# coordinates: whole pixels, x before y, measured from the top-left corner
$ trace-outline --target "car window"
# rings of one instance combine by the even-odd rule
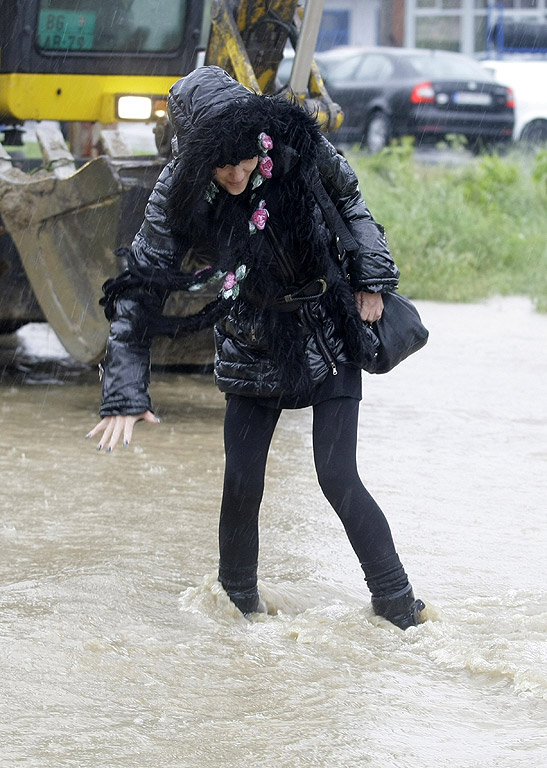
[[[355,75],[355,71],[361,60],[361,56],[354,56],[346,56],[339,58],[324,58],[317,57],[318,64],[323,77],[331,82],[337,82],[354,79]]]
[[[394,69],[392,61],[386,56],[377,54],[370,54],[364,56],[356,70],[355,75],[355,80],[372,80],[376,81],[389,79],[393,73]]]
[[[449,55],[438,52],[434,52],[426,55],[414,54],[404,58],[407,64],[413,71],[417,75],[429,78],[450,79],[465,79],[470,78],[482,80],[491,79],[491,77],[487,77],[484,69],[476,62],[464,56],[459,56]]]

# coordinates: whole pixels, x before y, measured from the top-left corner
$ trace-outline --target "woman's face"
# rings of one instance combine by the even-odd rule
[[[230,195],[238,195],[245,191],[251,174],[256,169],[258,162],[258,156],[243,160],[237,165],[227,165],[215,168],[214,175],[216,182],[226,190]]]

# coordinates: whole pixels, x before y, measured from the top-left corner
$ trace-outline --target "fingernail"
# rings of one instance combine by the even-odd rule
[[[100,451],[102,448],[102,444],[99,443],[96,448],[97,451]]]
[[[126,448],[129,444],[130,443],[126,440],[124,440],[123,443],[123,447]]]
[[[106,453],[110,453],[112,451],[112,447],[110,446],[108,446],[106,450]]]
[[[89,433],[85,435],[85,439],[88,439],[91,435],[91,433]]]
[[[161,423],[161,419],[157,417],[156,417],[155,421],[157,422],[155,423]]]

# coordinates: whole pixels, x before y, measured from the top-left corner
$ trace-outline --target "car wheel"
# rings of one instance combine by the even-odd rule
[[[547,120],[538,119],[532,121],[525,126],[522,131],[520,137],[521,141],[531,144],[538,144],[547,141]]]
[[[383,112],[378,111],[373,113],[368,123],[365,136],[365,141],[367,149],[372,153],[378,153],[389,144],[391,136],[391,129],[389,120]]]

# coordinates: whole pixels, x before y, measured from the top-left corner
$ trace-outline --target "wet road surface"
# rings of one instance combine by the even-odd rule
[[[432,337],[424,350],[385,377],[366,377],[361,414],[359,465],[364,481],[384,509],[418,596],[428,602],[430,622],[403,633],[373,616],[360,570],[339,522],[318,489],[314,475],[308,410],[283,414],[273,442],[261,521],[260,585],[271,614],[246,621],[216,583],[218,509],[223,467],[222,436],[223,400],[209,376],[157,373],[151,390],[162,424],[137,426],[133,445],[110,455],[98,453],[83,436],[96,421],[99,391],[96,373],[72,366],[44,329],[25,329],[18,341],[26,347],[15,356],[6,341],[0,355],[0,456],[3,490],[0,500],[0,766],[144,768],[346,766],[457,768],[540,766],[547,755],[547,616],[545,507],[547,467],[547,316],[535,314],[525,299],[511,298],[470,305],[418,304]]]

